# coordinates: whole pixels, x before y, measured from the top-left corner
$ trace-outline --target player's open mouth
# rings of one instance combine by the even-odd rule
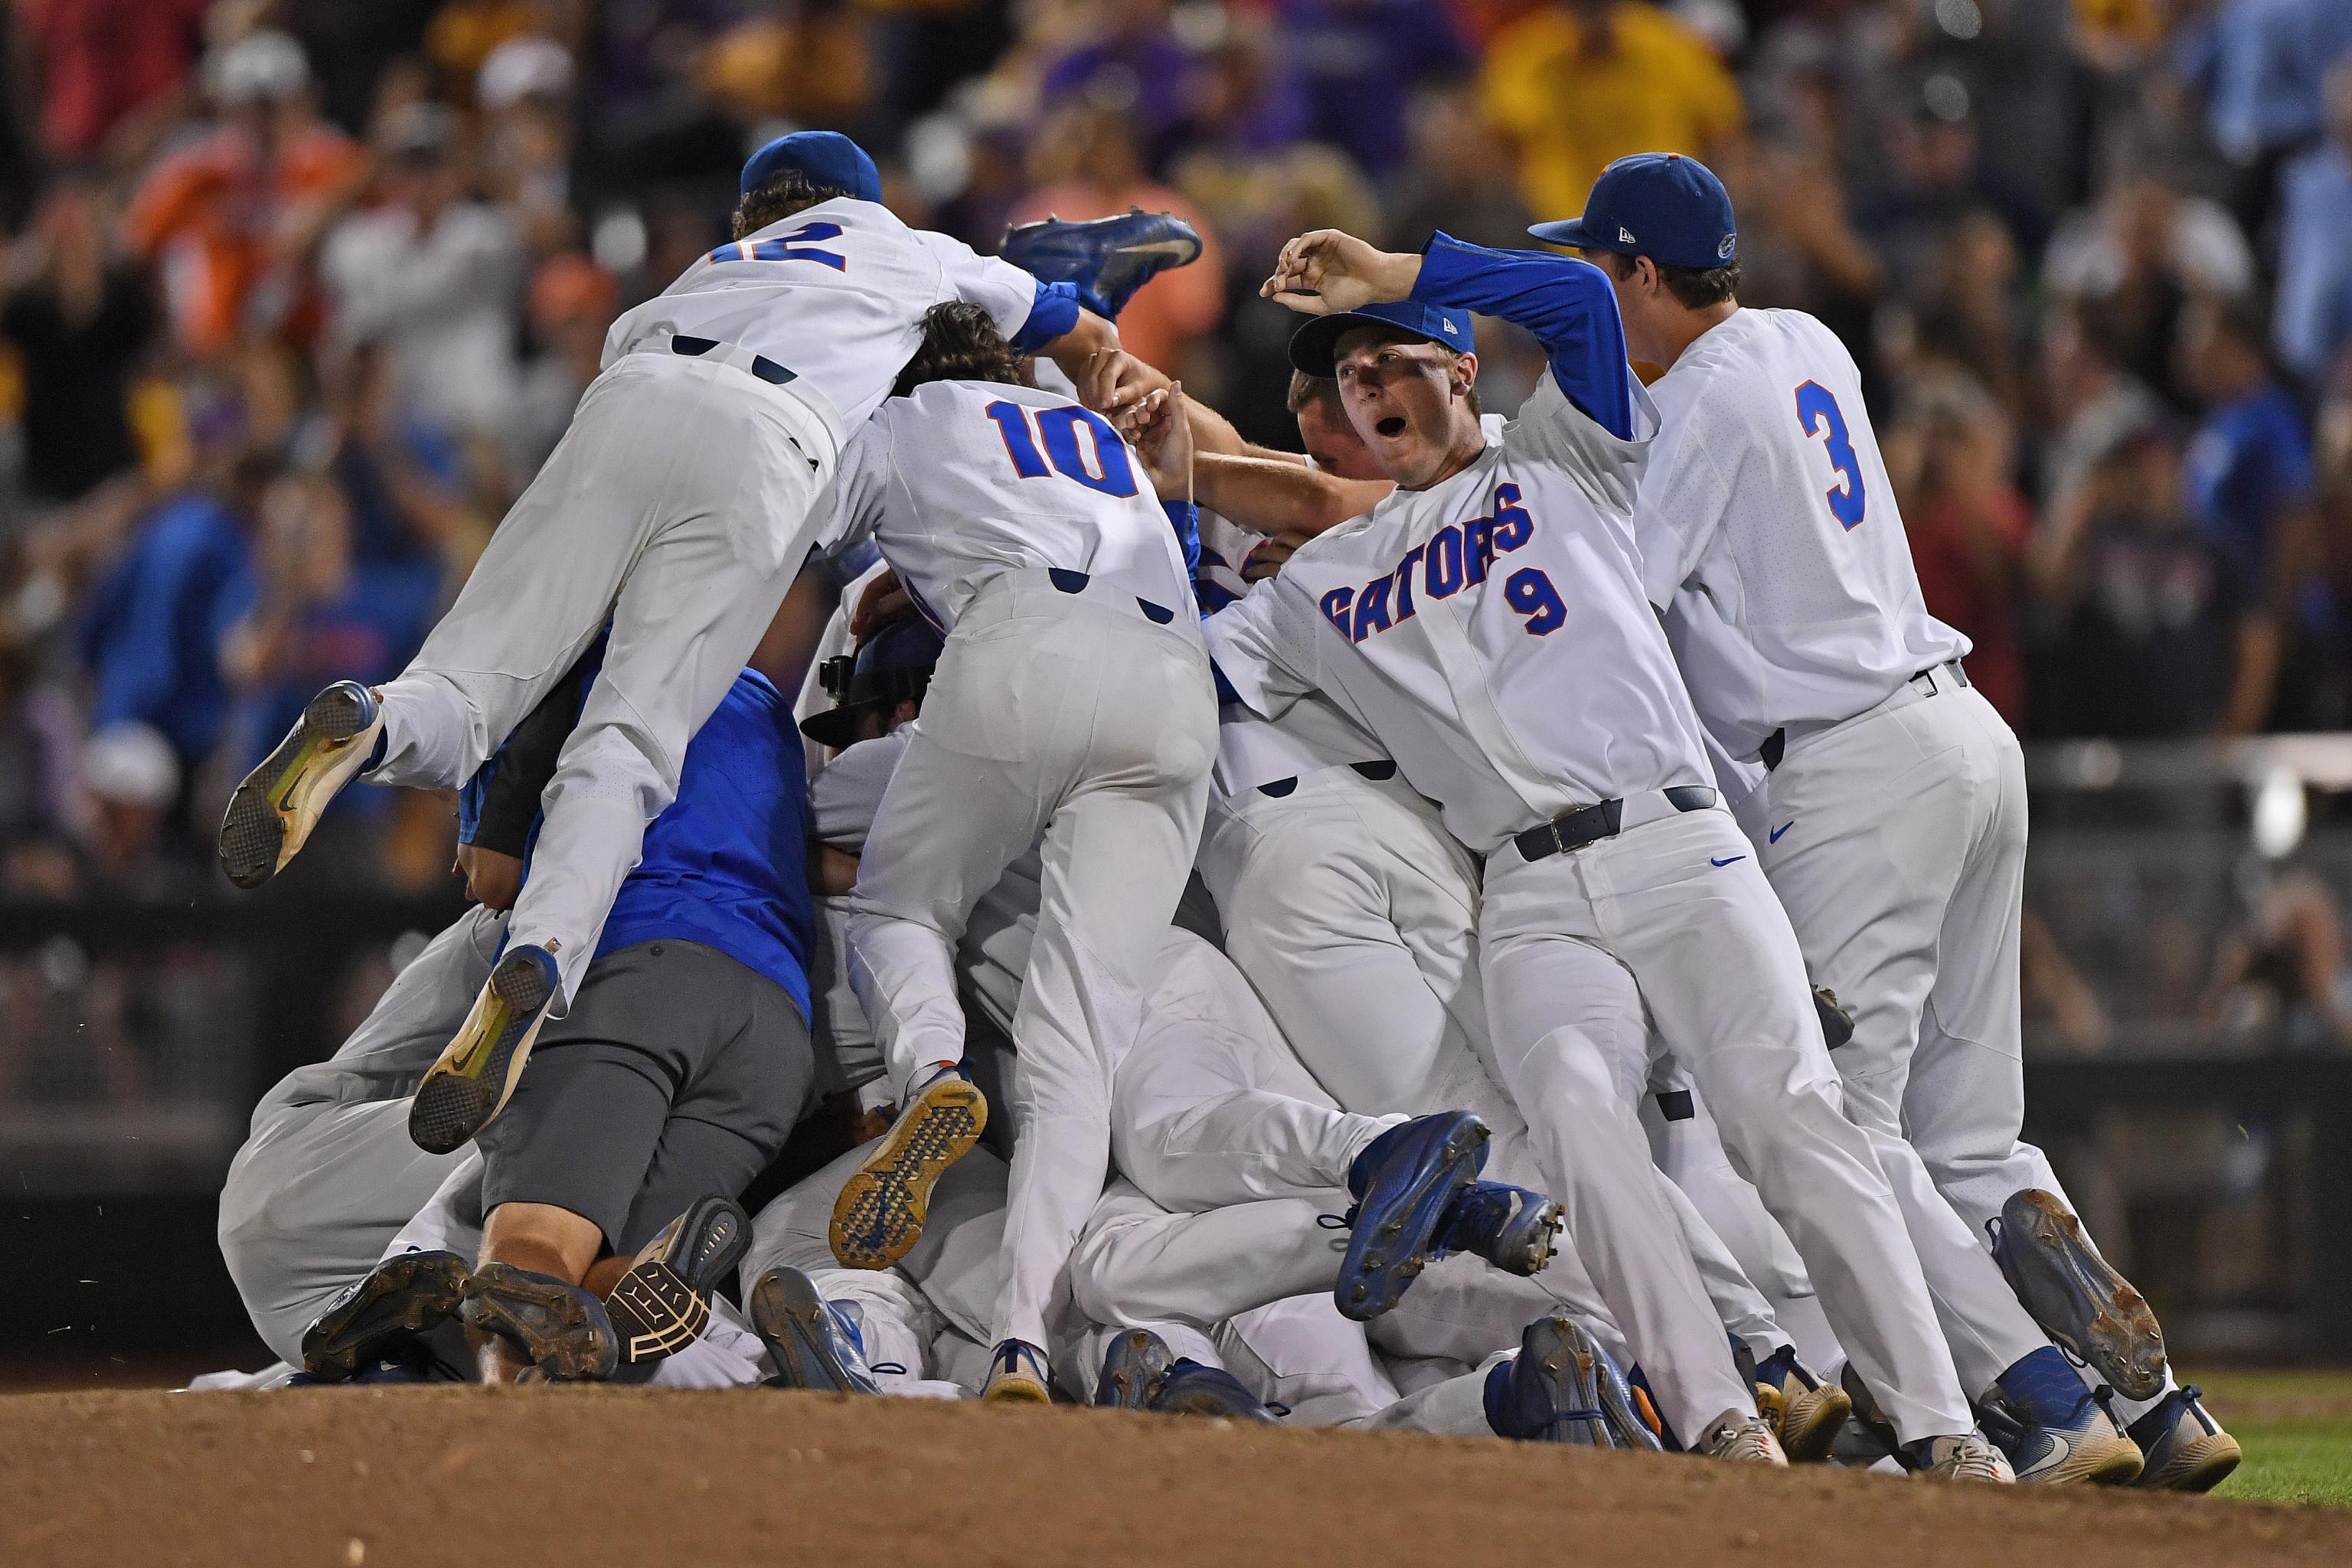
[[[1378,421],[1375,426],[1376,432],[1386,438],[1394,438],[1404,432],[1408,422],[1402,415],[1395,415]]]

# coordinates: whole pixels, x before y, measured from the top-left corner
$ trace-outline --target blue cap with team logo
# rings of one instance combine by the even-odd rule
[[[1528,232],[1538,238],[1568,246],[1646,257],[1661,264],[1706,270],[1727,265],[1737,258],[1737,236],[1731,200],[1717,176],[1696,159],[1675,153],[1644,153],[1611,163],[1596,182],[1580,217],[1534,225]]]
[[[816,185],[841,190],[858,199],[878,203],[883,199],[878,172],[871,158],[852,139],[833,131],[802,131],[778,137],[760,148],[742,166],[740,192],[747,195],[784,171],[798,171]]]
[[[1288,353],[1292,365],[1307,375],[1328,379],[1335,375],[1335,352],[1339,340],[1348,331],[1365,325],[1383,325],[1443,343],[1459,353],[1475,352],[1472,315],[1466,310],[1410,300],[1365,305],[1358,310],[1316,317],[1301,326],[1289,341]]]

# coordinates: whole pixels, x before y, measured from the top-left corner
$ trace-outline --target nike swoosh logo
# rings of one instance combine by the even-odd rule
[[[1745,855],[1737,855],[1727,858],[1710,858],[1710,865],[1718,868],[1725,867],[1746,858]]]
[[[1791,821],[1783,825],[1779,828],[1770,831],[1769,835],[1769,843],[1777,844],[1784,834],[1794,826],[1793,818]]]
[[[1138,243],[1118,247],[1118,255],[1190,255],[1195,248],[1192,242],[1181,239],[1166,239],[1159,241]]]

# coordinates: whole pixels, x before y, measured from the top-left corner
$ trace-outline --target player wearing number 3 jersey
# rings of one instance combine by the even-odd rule
[[[1988,1228],[2021,1192],[2067,1214],[2046,1223],[2053,1236],[2072,1226],[2071,1206],[2042,1152],[2023,1142],[2018,949],[2028,809],[2019,743],[1963,672],[1968,639],[1927,613],[1852,358],[1826,327],[1804,313],[1738,304],[1731,205],[1713,174],[1690,158],[1643,153],[1604,171],[1581,217],[1533,231],[1598,255],[1612,276],[1634,357],[1667,367],[1651,389],[1663,419],[1635,514],[1644,590],[1662,616],[1696,712],[1726,751],[1769,770],[1743,817],[1815,978],[1853,1009],[1854,1037],[1836,1054],[1849,1112],[1871,1135],[1936,1298],[1964,1389],[1979,1401],[1997,1394],[2030,1431],[2011,1445],[2021,1480],[2130,1479],[2140,1458],[2059,1359],[1987,1247]],[[2126,1398],[2153,1400],[2162,1390],[2162,1350],[2144,1305],[2126,1300],[2076,1231],[2060,1245],[2064,1270],[2102,1280],[2047,1331],[2087,1357]],[[2003,1247],[2032,1247],[2036,1226],[2015,1224]]]
[[[1609,280],[1594,267],[1557,256],[1484,250],[1436,236],[1421,257],[1388,255],[1327,230],[1292,241],[1265,291],[1317,316],[1293,343],[1299,369],[1338,376],[1350,419],[1400,489],[1370,512],[1300,547],[1279,575],[1208,622],[1212,656],[1239,697],[1269,716],[1317,689],[1370,729],[1461,841],[1486,857],[1478,937],[1496,1067],[1525,1116],[1575,1243],[1677,1432],[1709,1453],[1772,1460],[1717,1322],[1653,1173],[1638,1115],[1652,1023],[1716,1104],[1727,1143],[1800,1247],[1838,1333],[1906,1442],[1979,1444],[1893,1198],[1862,1131],[1845,1119],[1794,938],[1733,818],[1717,805],[1697,723],[1639,581],[1631,518],[1655,416],[1631,374]],[[1548,352],[1549,373],[1497,441],[1484,440],[1474,411],[1467,312],[1475,309],[1525,325]]]

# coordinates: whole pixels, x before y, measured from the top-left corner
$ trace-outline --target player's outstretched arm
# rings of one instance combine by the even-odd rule
[[[1590,263],[1557,253],[1496,249],[1466,244],[1440,232],[1433,236],[1418,263],[1411,297],[1423,301],[1498,317],[1527,329],[1544,349],[1559,389],[1588,416],[1620,439],[1633,436],[1633,382],[1614,292],[1605,273]]]
[[[1395,489],[1393,482],[1353,480],[1312,469],[1301,463],[1276,457],[1200,453],[1193,463],[1194,493],[1200,504],[1250,530],[1274,536],[1310,537],[1368,511]]]

